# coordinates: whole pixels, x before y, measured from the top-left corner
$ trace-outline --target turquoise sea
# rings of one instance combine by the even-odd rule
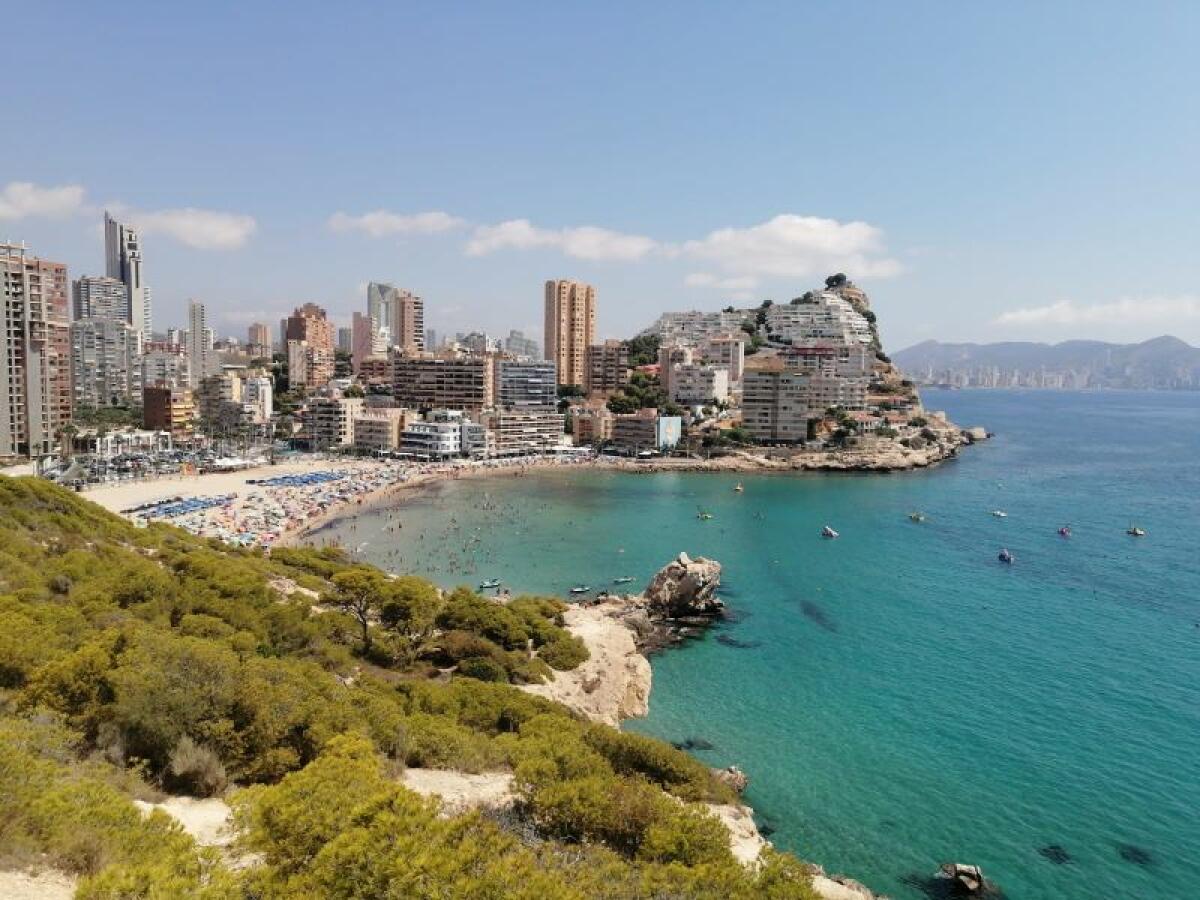
[[[965,425],[984,424],[998,436],[935,470],[908,474],[764,476],[644,475],[575,471],[443,484],[324,531],[384,567],[425,574],[446,585],[498,577],[515,590],[565,594],[578,581],[598,589],[627,574],[639,585],[680,550],[715,557],[724,564],[724,591],[735,618],[698,641],[655,657],[651,715],[627,727],[671,740],[702,739],[713,746],[696,754],[713,765],[737,763],[752,777],[747,798],[777,845],[901,899],[924,896],[913,876],[928,876],[942,860],[978,863],[1015,900],[1200,897],[1200,396],[1182,394],[929,391],[924,400]],[[826,522],[842,533],[834,542],[818,537]],[[1012,549],[1015,565],[997,563],[1000,547]],[[1124,534],[1131,522],[1148,530],[1144,539]],[[927,514],[921,525],[907,519],[914,509]]]

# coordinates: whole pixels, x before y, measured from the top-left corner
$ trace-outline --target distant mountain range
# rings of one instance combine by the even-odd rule
[[[893,361],[911,378],[922,384],[949,384],[962,387],[1038,387],[1080,389],[1114,388],[1135,389],[1200,389],[1200,350],[1173,336],[1163,336],[1133,345],[1079,340],[1057,343],[1009,342],[981,344],[926,341],[892,354]]]

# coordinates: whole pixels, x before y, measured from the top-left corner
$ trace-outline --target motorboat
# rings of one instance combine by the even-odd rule
[[[703,511],[699,511],[696,517],[700,520],[710,520],[713,518],[713,514],[709,512]]]
[[[1132,525],[1126,530],[1126,534],[1132,536],[1141,537],[1146,535],[1146,531],[1138,526]]]
[[[500,587],[501,583],[500,579],[488,579],[479,584],[479,590],[486,590]]]
[[[991,516],[998,518],[1007,518],[1008,516],[1007,512],[997,509],[991,512]]]
[[[581,594],[589,592],[592,589],[588,586],[584,585],[576,585],[570,589],[570,594]]]
[[[908,518],[913,522],[917,523],[921,523],[925,521],[925,514],[918,511],[916,511],[909,514]]]
[[[999,551],[998,557],[999,561],[1006,564],[1012,564],[1015,559],[1014,555],[1006,548],[1004,548]]]
[[[821,536],[825,538],[834,539],[840,536],[838,532],[828,525],[824,525],[821,531]]]
[[[1063,537],[1071,537],[1071,529],[1069,525],[1064,525],[1058,529],[1058,534]]]
[[[744,486],[740,482],[735,485],[733,490],[739,493],[744,492]]]
[[[613,579],[613,584],[624,584],[632,582],[634,580],[632,576],[621,576]]]

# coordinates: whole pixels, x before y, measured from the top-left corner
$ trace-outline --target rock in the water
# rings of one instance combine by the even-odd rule
[[[984,893],[987,884],[980,866],[956,863],[945,863],[940,866],[940,872],[943,877],[949,879],[959,892],[968,895],[980,895]]]
[[[987,440],[990,436],[985,428],[978,426],[964,429],[964,434],[970,443],[975,443]]]
[[[720,583],[721,565],[714,560],[698,557],[693,560],[684,552],[657,573],[644,592],[651,618],[656,616],[669,619],[710,618],[720,615],[724,608],[723,602],[715,596]]]
[[[740,794],[745,791],[748,785],[748,776],[737,765],[732,765],[728,767],[713,770],[715,776],[717,780],[727,785]]]

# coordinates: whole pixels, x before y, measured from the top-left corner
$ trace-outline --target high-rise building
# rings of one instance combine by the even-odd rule
[[[555,367],[552,362],[528,362],[498,359],[496,365],[497,402],[503,407],[510,410],[545,408],[555,409],[557,404],[557,383]]]
[[[340,327],[338,330],[338,351],[344,353],[348,354],[352,353],[353,343],[353,331],[351,327]]]
[[[155,430],[168,431],[175,440],[190,439],[193,433],[196,415],[196,409],[192,392],[186,388],[167,386],[146,386],[143,390],[143,423],[145,428]]]
[[[152,340],[152,312],[151,299],[143,278],[141,241],[137,230],[132,226],[118,222],[105,212],[104,217],[106,261],[106,276],[120,280],[125,284],[128,294],[128,323],[143,334],[144,341]]]
[[[421,358],[393,352],[393,389],[396,400],[402,405],[412,409],[427,410],[437,408],[460,410],[475,414],[496,404],[495,375],[492,360],[478,356],[459,358]]]
[[[586,283],[564,280],[552,281],[545,283],[545,357],[556,364],[559,384],[583,386],[585,380],[586,348],[595,342],[595,289]]]
[[[78,320],[95,318],[129,323],[129,298],[127,286],[118,278],[83,276],[72,283],[73,307],[73,319]]]
[[[109,318],[85,318],[70,324],[74,408],[89,407],[132,406],[141,402],[142,373],[140,355],[141,335],[125,321]]]
[[[433,329],[427,329],[426,332],[425,348],[427,351],[436,352],[439,347],[439,334]]]
[[[316,349],[326,351],[332,356],[336,346],[335,326],[328,318],[325,310],[313,303],[307,303],[294,310],[292,315],[286,321],[286,342],[301,341]]]
[[[424,318],[424,305],[422,299],[411,292],[389,284],[372,282],[368,286],[368,314],[377,324],[378,328],[387,328],[390,338],[391,346],[395,346],[407,353],[423,352],[426,348]]]
[[[169,387],[186,387],[191,383],[190,374],[190,359],[187,352],[186,344],[179,344],[151,342],[143,345],[143,352],[141,358],[141,382],[144,387],[164,386]]]
[[[218,374],[220,368],[218,358],[213,346],[214,342],[213,332],[208,325],[205,305],[194,300],[189,300],[189,323],[186,344],[189,361],[189,386],[197,389],[204,379]]]
[[[629,348],[625,342],[611,339],[599,344],[594,344],[587,347],[583,387],[588,395],[609,395],[628,385],[630,377]]]
[[[2,290],[0,313],[0,456],[36,456],[51,453],[58,443],[57,429],[71,421],[72,403],[67,266],[28,255],[23,245],[0,244],[0,286]]]
[[[272,350],[272,343],[269,324],[263,323],[252,323],[248,329],[248,341],[251,355],[262,357],[269,356]]]
[[[355,311],[352,318],[351,337],[351,349],[353,373],[357,374],[361,371],[364,361],[373,358],[386,356],[387,348],[386,332],[380,330],[376,321],[370,316]]]
[[[542,359],[540,346],[536,340],[527,337],[521,330],[511,330],[504,342],[504,349],[509,353],[518,357],[524,357],[534,361]]]
[[[287,355],[290,386],[303,386],[307,388],[324,387],[334,375],[335,362],[333,351],[325,346],[316,346],[302,340],[289,340],[287,344]]]

